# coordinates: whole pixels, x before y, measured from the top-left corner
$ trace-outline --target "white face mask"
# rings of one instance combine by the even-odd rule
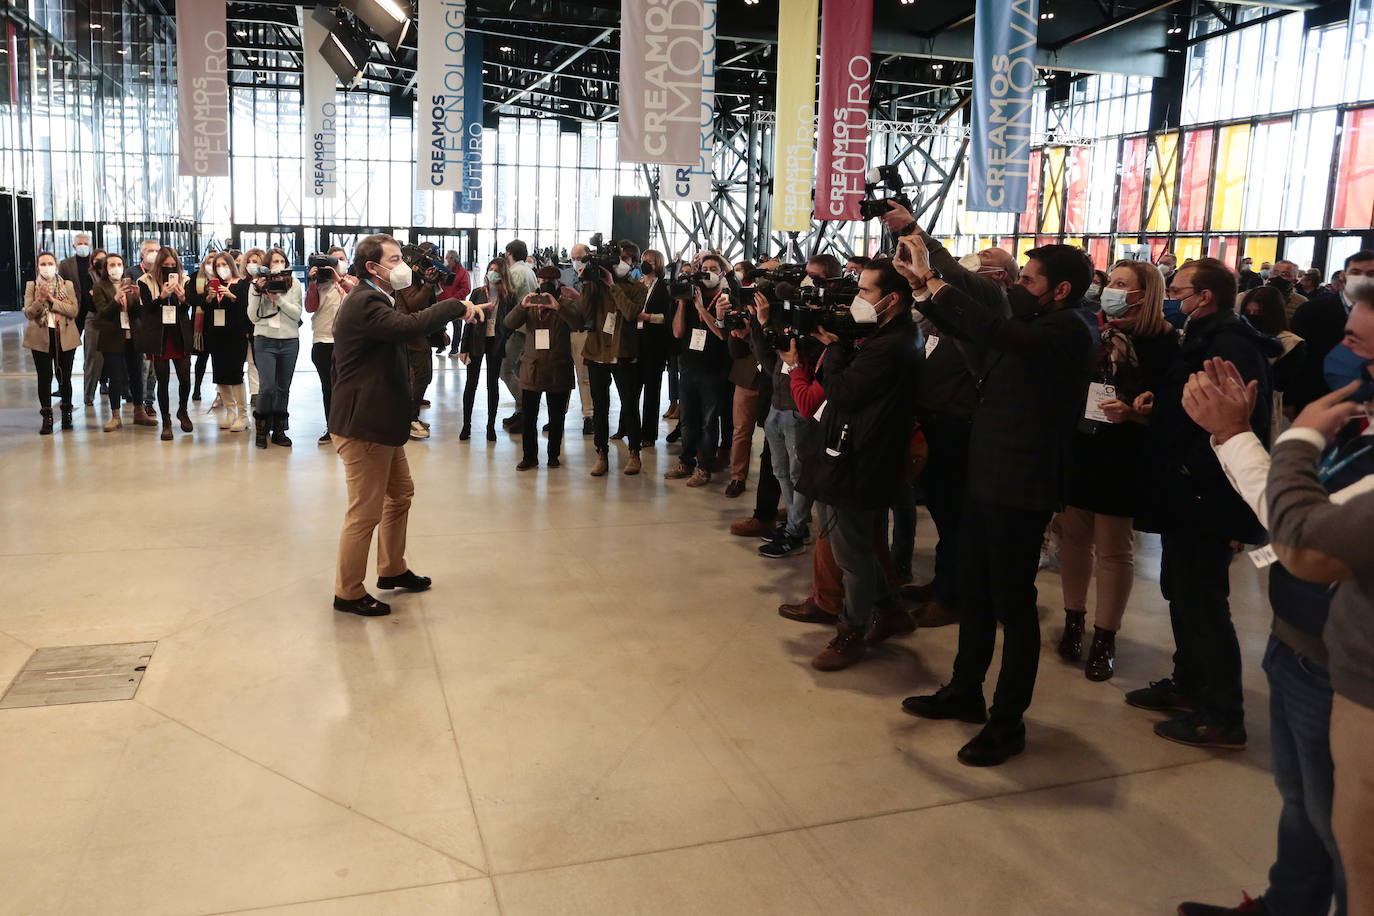
[[[219,266],[216,270],[216,274],[221,280],[226,281],[231,280],[232,272],[227,266]]]
[[[151,251],[143,256],[143,263],[150,267],[156,259],[157,253],[156,251]]]
[[[622,279],[629,275],[631,269],[629,264],[622,261],[615,265],[613,273],[616,277]]]
[[[703,284],[710,289],[717,289],[723,281],[723,276],[717,273],[706,271],[707,276]]]
[[[1100,302],[1103,313],[1109,317],[1114,318],[1123,317],[1131,307],[1127,300],[1130,291],[1114,288],[1102,289]]]
[[[87,244],[77,244],[74,249],[77,256],[82,258],[87,257],[91,254],[91,246]]]
[[[499,283],[501,278],[499,273],[495,271],[488,271],[487,276],[487,281],[490,283],[495,284]]]
[[[855,297],[850,306],[850,314],[855,322],[861,324],[877,324],[878,316],[875,306],[860,295]]]
[[[967,270],[973,272],[977,272],[982,266],[981,258],[975,253],[971,253],[964,256],[960,259],[959,264]]]
[[[736,278],[742,285],[745,281],[745,272],[741,271],[734,271]]]
[[[388,281],[393,291],[399,291],[410,287],[413,279],[413,273],[411,267],[403,262],[390,269],[388,276]]]
[[[1093,282],[1088,288],[1085,295],[1085,298],[1091,301],[1096,301],[1100,299],[1102,289],[1099,283]]]
[[[108,276],[113,281],[119,281],[124,276],[124,269],[122,265],[118,266],[110,266],[108,269]]]
[[[587,262],[585,259],[578,259],[574,258],[571,262],[572,267],[579,274]]]
[[[46,264],[38,267],[38,274],[45,280],[51,281],[56,275],[56,265]]]

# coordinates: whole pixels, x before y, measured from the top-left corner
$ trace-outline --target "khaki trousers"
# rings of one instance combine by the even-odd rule
[[[759,394],[758,390],[735,386],[732,407],[733,431],[731,453],[731,480],[746,480],[751,460],[753,439],[757,423],[757,405]]]
[[[1113,632],[1119,631],[1134,581],[1134,542],[1133,519],[1095,513],[1075,507],[1066,507],[1057,517],[1065,610],[1085,610],[1090,578],[1096,573],[1097,597],[1094,621],[1096,627]]]
[[[1334,767],[1334,788],[1332,827],[1346,875],[1348,888],[1348,916],[1374,916],[1374,830],[1370,826],[1374,821],[1374,711],[1337,694],[1333,697],[1330,731],[1331,754]]]
[[[379,527],[377,571],[379,576],[400,575],[406,571],[405,553],[408,513],[415,491],[403,446],[394,447],[334,434],[333,443],[344,462],[349,500],[340,538],[335,596],[351,600],[361,598],[367,593],[364,582],[373,530]]]

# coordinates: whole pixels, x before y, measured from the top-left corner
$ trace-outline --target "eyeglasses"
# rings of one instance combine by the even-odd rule
[[[1172,298],[1181,298],[1181,294],[1186,290],[1192,292],[1196,292],[1196,287],[1185,287],[1179,288],[1171,286],[1165,292]]]

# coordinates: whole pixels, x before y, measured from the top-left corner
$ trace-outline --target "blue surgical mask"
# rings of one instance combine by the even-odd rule
[[[1183,328],[1187,322],[1187,317],[1182,312],[1182,299],[1165,299],[1163,302],[1163,313],[1167,321],[1176,328]]]
[[[1353,400],[1368,400],[1374,397],[1374,383],[1365,371],[1374,361],[1361,357],[1355,353],[1344,343],[1340,343],[1331,349],[1325,358],[1323,366],[1323,374],[1332,391],[1356,381],[1363,382],[1362,386],[1353,396]]]
[[[1132,306],[1128,302],[1128,291],[1109,287],[1101,291],[1100,303],[1102,312],[1110,318],[1119,318],[1125,316]]]

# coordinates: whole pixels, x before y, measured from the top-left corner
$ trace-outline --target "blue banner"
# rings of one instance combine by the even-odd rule
[[[973,103],[967,210],[1021,213],[1026,208],[1033,119],[1032,90],[1036,74],[1036,47],[1039,0],[976,0]]]
[[[464,105],[462,121],[462,190],[455,193],[455,212],[474,214],[482,212],[483,193],[482,157],[483,105],[483,39],[481,35],[469,34],[467,38],[464,59]]]

